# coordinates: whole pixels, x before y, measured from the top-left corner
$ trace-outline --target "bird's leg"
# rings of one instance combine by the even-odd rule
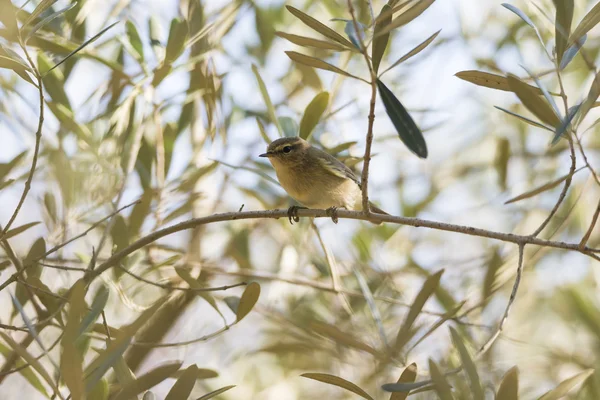
[[[293,222],[299,222],[300,219],[298,215],[298,210],[301,209],[308,209],[307,207],[297,206],[296,205],[289,207],[287,216],[289,221],[293,226]]]
[[[338,218],[337,213],[338,207],[335,206],[329,207],[331,208],[326,209],[327,216],[331,217],[332,221],[336,224],[338,223]],[[346,208],[344,207],[339,207],[340,208]]]

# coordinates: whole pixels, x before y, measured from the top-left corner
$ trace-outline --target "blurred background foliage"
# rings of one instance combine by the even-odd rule
[[[360,172],[370,98],[368,85],[351,77],[289,60],[286,50],[323,60],[346,73],[370,80],[361,52],[321,36],[285,7],[290,6],[320,21],[347,39],[349,17],[347,1],[93,1],[0,1],[0,219],[3,230],[16,209],[32,165],[40,110],[36,76],[43,76],[44,123],[30,192],[11,227],[1,240],[0,265],[3,283],[25,264],[26,272],[0,293],[0,351],[4,358],[0,373],[3,398],[57,398],[130,399],[148,392],[144,398],[300,399],[313,398],[406,398],[380,389],[384,383],[433,379],[435,387],[409,398],[516,398],[517,382],[520,398],[554,398],[600,399],[600,300],[597,287],[599,263],[579,253],[527,246],[522,283],[510,318],[495,345],[473,364],[470,360],[497,326],[510,293],[517,266],[517,246],[488,239],[426,229],[351,221],[307,220],[290,227],[287,220],[258,219],[205,225],[167,236],[126,257],[86,287],[80,277],[138,239],[170,224],[215,213],[289,207],[291,201],[274,179],[272,167],[257,156],[273,138],[301,133]],[[598,29],[592,25],[583,48],[559,74],[547,56],[556,42],[563,52],[569,47],[554,22],[573,12],[571,33],[596,2],[590,1],[519,0],[512,3],[538,30],[495,0],[389,2],[395,17],[424,3],[434,3],[406,26],[391,31],[379,73],[416,47],[422,51],[380,76],[422,128],[430,150],[427,160],[418,159],[401,143],[379,100],[376,107],[370,197],[392,214],[469,225],[497,231],[530,235],[544,221],[558,200],[564,183],[546,185],[568,174],[571,162],[568,140],[549,146],[554,134],[494,108],[494,105],[537,121],[514,93],[483,87],[497,84],[458,72],[478,70],[504,77],[508,72],[537,87],[521,64],[541,80],[558,102],[573,106],[590,97],[600,46]],[[576,160],[578,169],[562,204],[539,237],[577,243],[590,229],[589,247],[600,247],[600,228],[589,229],[600,197],[600,186],[591,170],[600,164],[600,138],[595,123],[600,114],[592,107],[585,119],[577,122]],[[373,21],[387,3],[358,1],[353,5],[369,39]],[[250,285],[209,292],[196,289],[246,283]],[[443,378],[442,373],[463,363],[466,371]],[[49,250],[83,233],[87,234],[48,254]],[[324,42],[305,47],[307,36]],[[524,192],[525,199],[504,204]]]

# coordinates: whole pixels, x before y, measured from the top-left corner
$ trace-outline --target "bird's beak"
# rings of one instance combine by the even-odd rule
[[[259,157],[270,157],[272,153],[267,152],[267,153],[260,154]]]

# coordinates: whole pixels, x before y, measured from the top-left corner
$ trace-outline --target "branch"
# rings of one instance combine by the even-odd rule
[[[360,50],[364,57],[371,77],[371,95],[368,119],[368,123],[365,150],[363,161],[363,168],[361,178],[362,200],[362,209],[368,216],[370,213],[370,208],[368,194],[368,186],[369,168],[371,157],[371,150],[373,138],[373,128],[375,116],[375,110],[377,90],[377,85],[376,81],[377,77],[372,65],[371,61],[367,53],[367,49],[362,38],[352,3],[352,0],[348,0],[348,6],[352,19],[355,32],[360,44]]]
[[[515,299],[520,283],[524,266],[523,257],[524,259],[524,250],[525,244],[519,244],[519,255],[517,271],[515,281],[513,285],[512,291],[503,316],[500,322],[498,327],[495,331],[482,347],[476,356],[478,358],[488,351],[496,340],[500,334],[508,317],[510,311]]]
[[[593,253],[600,253],[600,249],[595,249],[587,247],[580,249],[579,244],[540,239],[535,237],[492,231],[468,226],[458,225],[415,218],[378,214],[367,214],[360,212],[341,209],[338,212],[338,218],[368,221],[373,222],[385,222],[416,227],[424,227],[436,230],[453,232],[523,245],[528,244],[545,247],[575,251],[593,257]],[[139,239],[120,251],[114,254],[94,270],[87,273],[84,278],[88,283],[113,266],[117,264],[125,257],[153,242],[171,234],[199,226],[218,222],[253,219],[287,218],[288,210],[275,209],[277,210],[233,212],[228,213],[214,214],[206,217],[194,218],[159,230]],[[301,217],[330,218],[326,210],[308,209],[300,209],[297,215]]]
[[[38,126],[36,132],[36,139],[32,164],[26,181],[24,189],[17,205],[11,217],[2,232],[0,232],[0,238],[4,237],[12,225],[20,211],[29,192],[37,164],[42,133],[42,129],[44,120],[44,99],[42,77],[32,60],[25,46],[20,45],[24,52],[37,80],[40,107],[39,105],[39,111]]]
[[[536,237],[547,225],[556,213],[558,209],[564,200],[571,183],[574,174],[576,169],[576,159],[574,147],[572,138],[568,137],[569,142],[571,162],[571,164],[569,173],[568,177],[565,181],[565,183],[557,201],[550,213],[540,226],[536,230],[531,236]]]
[[[597,223],[599,215],[600,215],[600,199],[599,202],[594,213],[592,220],[589,227],[587,231],[580,242],[579,247],[584,249]]]

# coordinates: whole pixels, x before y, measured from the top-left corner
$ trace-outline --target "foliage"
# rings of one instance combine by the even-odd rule
[[[476,399],[558,398],[599,399],[600,326],[596,271],[600,254],[600,170],[598,34],[600,3],[568,0],[486,5],[494,12],[471,15],[454,30],[445,15],[452,6],[434,0],[296,2],[162,2],[153,11],[133,1],[109,5],[88,0],[21,2],[0,0],[0,130],[7,139],[0,153],[0,195],[5,206],[0,229],[0,321],[0,385],[7,396],[71,399],[196,398],[277,398],[283,390],[295,398]],[[341,215],[340,224],[303,218],[291,227],[281,211],[245,211],[287,208],[290,198],[279,188],[271,167],[256,155],[275,137],[300,135],[362,173],[362,190],[392,214],[379,226],[346,219],[374,220],[378,216],[358,212]],[[451,63],[458,50],[463,60]]]

